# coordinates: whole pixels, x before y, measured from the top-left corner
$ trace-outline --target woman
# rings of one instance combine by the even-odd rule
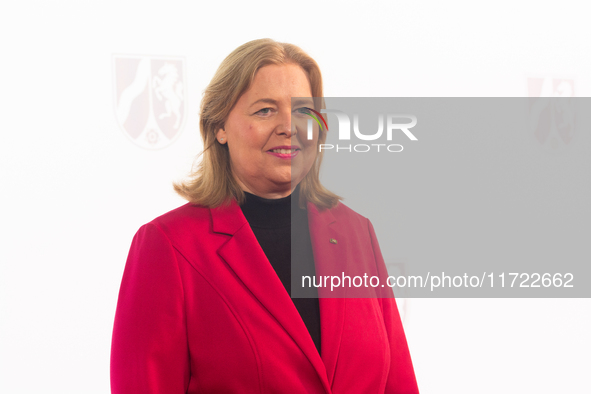
[[[367,269],[385,273],[385,267],[371,223],[339,202],[339,197],[322,187],[318,179],[321,157],[317,146],[326,139],[326,129],[315,124],[312,140],[307,138],[306,121],[312,109],[319,111],[320,102],[309,99],[295,100],[292,106],[292,97],[323,97],[321,73],[315,61],[297,47],[264,39],[243,44],[225,59],[202,97],[200,128],[205,148],[200,166],[189,183],[175,185],[176,191],[191,202],[143,225],[134,237],[123,277],[114,326],[111,361],[111,386],[114,393],[418,393],[417,386],[406,341],[394,298],[290,298],[292,261],[300,272],[323,274],[346,263],[352,254]]]

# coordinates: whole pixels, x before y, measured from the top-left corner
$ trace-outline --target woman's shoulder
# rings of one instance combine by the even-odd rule
[[[364,216],[360,214],[345,204],[343,202],[339,201],[336,207],[332,208],[336,214],[346,216],[356,217],[357,218],[366,220],[368,219]]]
[[[346,222],[350,224],[358,224],[366,226],[369,220],[368,218],[360,214],[342,202],[340,200],[335,207],[328,209],[321,210],[315,209],[317,213],[321,216],[325,216],[337,221]]]
[[[150,223],[156,223],[164,225],[170,224],[183,223],[189,221],[202,221],[210,216],[210,208],[203,206],[194,204],[189,202],[165,213],[153,219]]]
[[[167,238],[172,239],[180,238],[184,234],[190,233],[194,231],[202,232],[210,227],[211,218],[210,209],[203,206],[190,203],[186,203],[159,216],[141,226],[140,230],[154,229],[165,234]]]

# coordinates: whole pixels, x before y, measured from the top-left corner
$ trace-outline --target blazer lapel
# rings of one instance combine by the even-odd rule
[[[342,267],[337,266],[347,260],[344,249],[337,243],[341,239],[341,246],[345,240],[344,234],[339,231],[336,219],[330,210],[319,211],[313,203],[308,203],[308,218],[317,276],[332,275],[336,272],[347,271]],[[319,301],[321,320],[321,347],[322,357],[326,370],[328,381],[332,388],[340,347],[345,314],[346,294],[346,288],[342,288],[338,298],[330,297],[328,288],[319,288]]]
[[[316,370],[327,392],[330,392],[330,384],[327,378],[327,372],[323,362],[325,341],[330,341],[327,345],[329,354],[333,353],[331,340],[325,339],[323,324],[328,324],[330,326],[334,323],[324,321],[330,318],[330,314],[323,315],[321,302],[321,342],[323,358],[321,359],[303,321],[291,299],[260,246],[242,211],[236,202],[232,201],[230,205],[211,209],[214,232],[227,234],[232,237],[218,249],[218,255],[229,265],[236,275],[245,286],[262,305],[278,322],[296,343]]]

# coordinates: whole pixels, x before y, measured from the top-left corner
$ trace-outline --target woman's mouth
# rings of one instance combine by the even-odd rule
[[[290,159],[296,156],[300,150],[299,148],[295,147],[278,147],[280,148],[275,148],[268,151],[266,152],[274,156],[284,159]]]

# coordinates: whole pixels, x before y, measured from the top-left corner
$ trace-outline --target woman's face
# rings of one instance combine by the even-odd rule
[[[280,198],[289,195],[309,171],[316,157],[318,133],[318,126],[314,124],[313,140],[307,140],[307,119],[311,119],[304,112],[303,107],[314,108],[312,99],[292,105],[292,97],[312,97],[308,78],[300,66],[291,64],[265,66],[258,70],[250,87],[239,99],[230,113],[223,129],[218,130],[216,138],[222,143],[228,143],[233,174],[243,190],[265,198]],[[295,119],[292,126],[292,115]]]

